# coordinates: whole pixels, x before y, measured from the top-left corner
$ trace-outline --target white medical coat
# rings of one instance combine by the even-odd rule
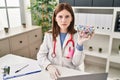
[[[50,33],[46,33],[44,37],[43,43],[41,45],[39,51],[37,55],[37,59],[38,63],[42,68],[46,69],[46,67],[50,64],[58,65],[66,67],[76,69],[80,69],[78,70],[84,71],[84,60],[85,54],[81,51],[80,51],[76,48],[78,37],[76,36],[78,36],[76,32],[73,36],[73,40],[75,44],[73,45],[75,45],[74,49],[74,53],[73,57],[69,59],[67,58],[66,57],[68,53],[69,47],[73,47],[72,43],[70,41],[66,47],[66,44],[67,42],[70,38],[70,34],[67,33],[67,34],[63,43],[63,45],[61,48],[60,36],[59,34],[56,38],[56,46],[55,50],[56,56],[54,59],[51,55],[53,54],[53,50],[54,42],[53,44],[52,34]]]

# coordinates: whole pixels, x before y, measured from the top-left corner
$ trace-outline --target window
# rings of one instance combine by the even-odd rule
[[[22,2],[23,4],[23,0],[0,0],[0,30],[3,30],[5,26],[6,27],[10,27],[8,28],[12,27],[16,27],[20,26],[22,22],[21,23],[22,19],[23,18],[25,17],[22,16],[24,11],[22,10],[23,8],[22,4],[23,6]]]

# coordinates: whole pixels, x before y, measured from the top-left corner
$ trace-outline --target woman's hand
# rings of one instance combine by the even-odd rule
[[[78,33],[78,44],[81,45],[86,41],[90,39],[94,36],[94,32],[91,34],[87,33],[83,31],[79,32]]]
[[[59,71],[58,70],[55,66],[50,64],[51,65],[48,65],[47,69],[50,74],[50,75],[53,80],[57,80],[57,79],[60,75]]]

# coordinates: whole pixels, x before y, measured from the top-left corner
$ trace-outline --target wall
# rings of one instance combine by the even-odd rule
[[[31,15],[31,11],[27,8],[30,7],[30,0],[24,0],[24,8],[25,12],[26,24],[29,26],[33,25],[32,24]]]

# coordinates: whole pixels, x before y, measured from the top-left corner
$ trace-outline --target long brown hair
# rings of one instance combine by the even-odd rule
[[[70,5],[67,3],[60,3],[55,9],[54,14],[53,12],[52,23],[52,31],[49,32],[52,32],[53,40],[56,40],[56,38],[60,32],[60,28],[55,20],[57,14],[61,11],[65,9],[66,11],[67,9],[68,13],[69,11],[72,17],[72,21],[69,26],[67,32],[68,30],[68,33],[72,34],[76,33],[76,30],[74,28],[74,15],[71,5]]]

